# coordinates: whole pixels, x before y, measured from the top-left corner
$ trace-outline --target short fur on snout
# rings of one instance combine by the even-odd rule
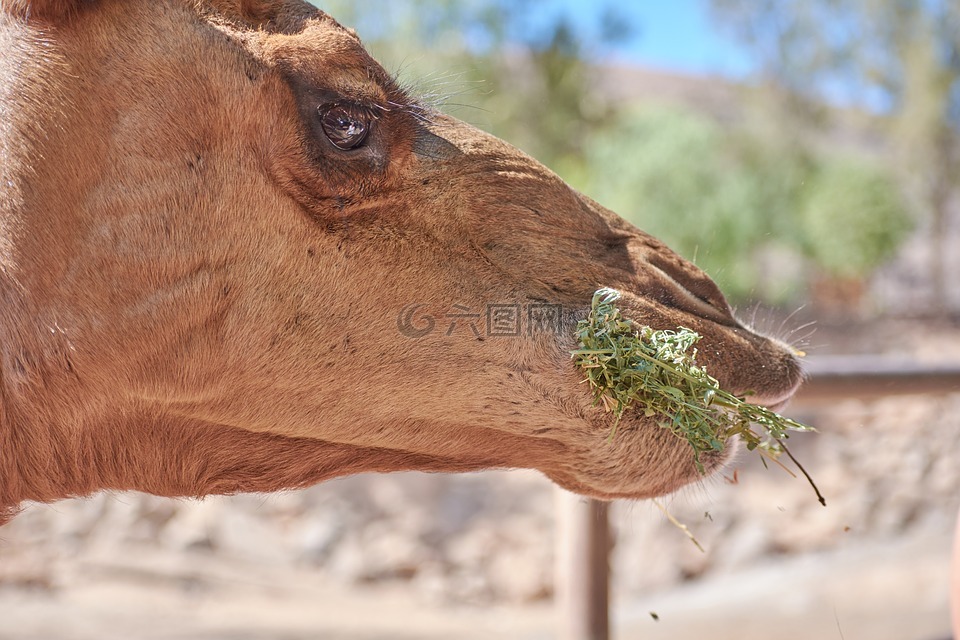
[[[726,388],[780,400],[793,392],[801,377],[789,350],[739,325],[718,289],[704,274],[659,242],[577,192],[543,166],[506,143],[417,103],[367,54],[356,34],[301,0],[0,0],[0,297],[0,512],[9,514],[24,500],[49,501],[104,489],[136,490],[171,496],[279,490],[360,471],[465,471],[496,467],[535,468],[574,492],[601,497],[646,497],[668,492],[700,477],[683,442],[637,416],[615,441],[570,361],[575,322],[586,315],[593,291],[605,285],[622,291],[625,314],[653,327],[687,326],[701,334],[700,357]],[[487,331],[493,309],[516,309],[524,324],[509,336]],[[345,149],[331,143],[330,125],[366,131],[361,145]],[[414,307],[435,325],[427,333],[402,331],[397,319]],[[561,310],[550,330],[528,330],[532,307]]]

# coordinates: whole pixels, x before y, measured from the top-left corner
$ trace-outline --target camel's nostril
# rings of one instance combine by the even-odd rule
[[[699,315],[726,325],[735,326],[739,325],[729,304],[717,285],[698,267],[674,254],[651,253],[647,257],[647,262],[676,284],[686,299],[686,306]]]

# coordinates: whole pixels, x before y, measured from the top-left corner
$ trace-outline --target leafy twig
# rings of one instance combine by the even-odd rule
[[[647,418],[655,418],[659,424],[690,444],[698,470],[705,472],[700,457],[707,452],[721,452],[729,439],[737,435],[749,451],[756,451],[782,465],[777,458],[785,449],[783,442],[792,431],[811,431],[809,427],[721,389],[718,381],[696,362],[697,351],[695,346],[701,337],[691,329],[658,330],[638,325],[623,317],[615,304],[621,294],[613,289],[600,289],[594,294],[588,318],[579,322],[575,332],[581,347],[572,352],[575,364],[582,369],[593,392],[595,405],[601,404],[615,416],[610,438],[614,437],[624,412],[635,403]],[[807,473],[791,454],[786,453],[807,478],[822,503],[823,498]]]

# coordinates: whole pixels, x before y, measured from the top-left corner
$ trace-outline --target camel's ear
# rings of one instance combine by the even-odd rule
[[[93,0],[0,0],[0,9],[21,18],[36,19],[47,21],[58,21],[67,17],[78,10],[81,6]]]

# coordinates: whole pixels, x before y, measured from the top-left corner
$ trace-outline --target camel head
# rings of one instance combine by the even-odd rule
[[[625,315],[656,328],[690,327],[702,335],[700,362],[728,389],[769,405],[786,401],[802,378],[790,349],[739,324],[721,293],[706,275],[653,238],[573,189],[546,168],[507,143],[420,104],[367,54],[356,34],[301,0],[0,0],[0,444],[0,508],[112,488],[180,495],[272,490],[305,485],[346,473],[395,470],[462,471],[496,467],[537,469],[567,489],[601,498],[654,496],[700,479],[689,446],[641,415],[627,415],[611,440],[611,416],[596,406],[571,361],[576,320],[585,316],[596,288],[617,288]],[[703,459],[708,472],[724,464],[724,455]]]

